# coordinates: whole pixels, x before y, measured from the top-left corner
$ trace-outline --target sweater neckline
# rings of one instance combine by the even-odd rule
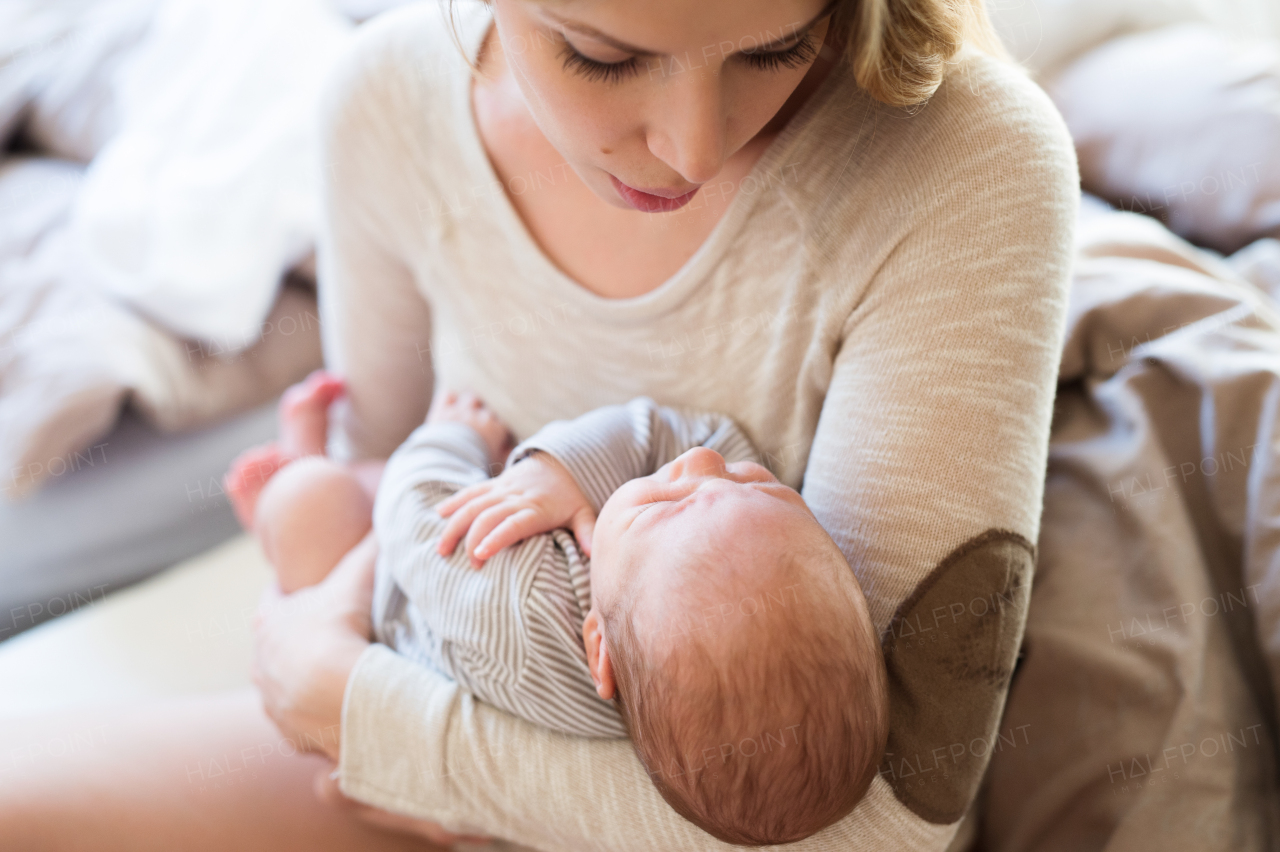
[[[766,189],[755,193],[737,192],[701,246],[673,275],[649,292],[635,297],[611,298],[598,295],[561,270],[544,252],[514,207],[485,150],[475,118],[472,93],[472,73],[466,68],[454,79],[454,117],[463,134],[463,155],[468,161],[468,173],[477,174],[487,185],[496,186],[498,191],[483,194],[483,200],[515,260],[518,267],[529,272],[528,284],[544,291],[543,296],[568,303],[589,316],[616,322],[642,322],[675,309],[710,274],[738,233],[760,196],[774,191],[773,182],[764,178],[793,146],[802,131],[834,89],[834,79],[841,75],[834,68],[760,155],[741,183],[751,180]],[[485,5],[479,7],[474,25],[463,45],[470,63],[475,64],[484,41],[493,23],[492,14]]]

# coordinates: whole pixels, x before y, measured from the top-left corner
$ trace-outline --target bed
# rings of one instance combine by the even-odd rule
[[[0,505],[0,541],[4,542],[0,571],[0,639],[6,639],[45,620],[100,603],[118,588],[137,581],[234,537],[241,531],[221,487],[221,476],[241,449],[273,438],[276,430],[275,405],[271,402],[218,424],[182,434],[162,434],[129,411],[112,431],[78,454],[48,484],[26,500]]]
[[[46,619],[103,599],[104,595],[225,540],[238,531],[220,487],[221,475],[237,452],[274,435],[273,400],[322,362],[311,259],[318,214],[318,156],[309,123],[327,68],[346,43],[352,22],[328,3],[302,0],[273,3],[166,3],[155,0],[7,2],[0,12],[0,472],[0,641]]]

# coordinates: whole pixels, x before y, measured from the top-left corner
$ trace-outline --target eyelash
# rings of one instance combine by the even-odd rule
[[[614,83],[633,75],[639,71],[640,62],[637,57],[614,63],[604,63],[588,58],[577,51],[564,39],[562,53],[563,68],[591,80]],[[817,52],[811,33],[806,33],[799,42],[786,50],[778,51],[740,54],[754,67],[761,70],[774,71],[782,67],[795,68],[808,63],[814,58]]]

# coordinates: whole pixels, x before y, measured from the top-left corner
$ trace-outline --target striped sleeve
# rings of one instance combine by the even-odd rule
[[[374,527],[379,547],[372,605],[373,631],[378,641],[396,648],[406,647],[410,644],[405,632],[408,602],[398,579],[426,569],[420,562],[419,547],[424,540],[438,538],[443,521],[432,509],[437,503],[463,487],[487,478],[489,462],[488,450],[478,433],[466,424],[446,422],[421,426],[388,458],[374,503]],[[433,631],[419,630],[416,641],[434,646],[428,656],[439,656],[439,643]]]
[[[713,412],[696,412],[660,406],[648,397],[639,397],[626,404],[598,408],[573,420],[553,421],[514,449],[509,463],[515,463],[535,452],[546,452],[564,465],[577,482],[597,513],[612,493],[631,479],[651,474],[693,447],[703,446],[716,450],[728,461],[759,461],[759,455],[751,441],[731,417]]]
[[[490,461],[487,448],[479,433],[465,424],[453,422],[423,424],[390,456],[381,479],[375,504],[375,523],[380,535],[393,532],[386,515],[394,511],[393,502],[410,499],[420,508],[431,507],[459,489],[489,477]],[[379,515],[385,516],[379,525]]]

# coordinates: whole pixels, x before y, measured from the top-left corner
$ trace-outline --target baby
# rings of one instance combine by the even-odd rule
[[[643,398],[549,425],[512,450],[509,432],[474,395],[440,392],[425,422],[388,460],[373,506],[379,551],[374,598],[375,636],[401,653],[453,678],[480,699],[538,724],[584,736],[629,736],[662,797],[679,813],[722,841],[747,845],[788,843],[805,837],[845,816],[866,792],[883,754],[888,726],[887,689],[879,642],[858,585],[842,554],[798,495],[756,462],[756,451],[731,419],[715,414],[674,411]],[[242,459],[229,484],[288,590],[319,580],[366,533],[370,495],[355,472],[321,457],[325,411],[342,385],[320,373],[282,405],[281,447]],[[244,471],[270,473],[294,455],[305,455],[269,478],[259,497]]]

